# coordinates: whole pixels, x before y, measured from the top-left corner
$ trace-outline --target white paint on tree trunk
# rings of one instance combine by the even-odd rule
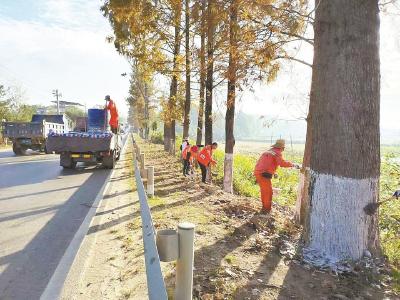
[[[318,265],[335,265],[341,261],[349,259],[354,260],[360,259],[367,248],[369,236],[369,231],[373,229],[374,216],[367,216],[362,209],[369,203],[378,201],[378,192],[379,182],[378,178],[360,179],[356,179],[333,176],[311,171],[310,202],[310,228],[308,246],[305,250],[305,259]]]
[[[229,193],[233,193],[233,154],[231,153],[225,153],[224,166],[224,184],[223,182],[224,191]]]
[[[297,196],[295,211],[295,218],[296,222],[300,223],[301,219],[301,210],[303,197],[304,189],[306,188],[305,185],[305,177],[303,172],[300,172],[299,183],[298,185]]]

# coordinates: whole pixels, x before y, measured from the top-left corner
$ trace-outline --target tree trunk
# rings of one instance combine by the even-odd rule
[[[302,168],[300,172],[300,176],[298,188],[296,205],[295,216],[295,221],[304,226],[306,218],[309,213],[309,207],[308,205],[309,201],[308,196],[309,198],[309,192],[308,188],[310,183],[310,160],[312,143],[311,126],[311,117],[308,113],[307,122],[307,127],[306,140],[304,154],[303,159]]]
[[[229,53],[228,79],[227,106],[225,124],[225,134],[226,138],[225,149],[224,172],[224,192],[233,193],[233,152],[235,143],[234,132],[235,104],[235,91],[237,76],[237,35],[238,13],[237,0],[233,0],[230,7],[230,22]]]
[[[206,10],[205,12],[206,4],[206,0],[202,0],[201,15],[202,13],[201,22],[201,35],[200,58],[200,96],[198,116],[197,137],[196,141],[197,145],[202,144],[202,140],[204,113],[205,88],[205,31],[205,18]]]
[[[207,65],[206,88],[205,113],[205,144],[211,144],[213,141],[213,129],[212,102],[213,98],[212,94],[213,90],[213,82],[214,50],[214,30],[215,32],[214,23],[214,0],[208,0],[207,17]]]
[[[186,79],[185,88],[186,92],[185,97],[184,114],[183,135],[183,139],[189,136],[190,115],[191,99],[191,92],[190,87],[191,89],[190,80],[191,78],[190,73],[191,69],[190,62],[191,61],[190,56],[190,36],[189,32],[190,28],[189,9],[189,1],[191,0],[186,0],[185,3],[185,42],[186,50],[185,48],[186,62]]]
[[[170,89],[170,94],[168,106],[169,112],[169,116],[165,126],[164,127],[164,150],[171,152],[171,139],[173,144],[175,144],[176,133],[175,132],[175,124],[176,106],[178,87],[178,64],[177,60],[179,55],[181,42],[181,36],[180,32],[182,7],[181,4],[182,4],[179,0],[179,4],[175,12],[174,46],[173,57],[173,68],[171,84]]]
[[[362,257],[365,250],[379,254],[378,215],[367,216],[362,209],[369,203],[376,203],[378,199],[380,167],[380,137],[379,126],[380,92],[379,29],[379,17],[378,0],[335,0],[319,2],[316,12],[314,28],[315,32],[315,46],[310,105],[312,141],[310,164],[309,207],[309,215],[305,228],[305,236],[306,242],[305,257],[316,263],[323,261],[328,265],[346,259],[358,260]]]
[[[148,85],[145,81],[144,84],[144,100],[145,104],[144,109],[144,117],[145,121],[144,126],[144,139],[149,139],[149,98],[148,89]]]

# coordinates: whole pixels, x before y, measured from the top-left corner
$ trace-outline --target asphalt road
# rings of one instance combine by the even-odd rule
[[[58,155],[45,155],[32,152],[25,156],[15,157],[12,151],[0,151],[0,299],[39,299],[70,242],[84,219],[90,207],[106,179],[110,171],[99,167],[78,165],[77,170],[64,170],[59,165]]]

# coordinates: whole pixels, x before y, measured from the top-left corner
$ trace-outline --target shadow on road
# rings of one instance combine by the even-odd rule
[[[56,208],[56,213],[23,249],[7,255],[0,257],[0,266],[7,266],[0,275],[0,299],[39,299],[46,286],[75,233],[78,229],[86,216],[109,172],[105,170],[91,170],[92,173],[86,181],[82,182],[82,186],[62,205]],[[44,180],[53,174],[46,174],[40,177],[40,180]],[[57,169],[55,173],[59,174],[61,170]]]

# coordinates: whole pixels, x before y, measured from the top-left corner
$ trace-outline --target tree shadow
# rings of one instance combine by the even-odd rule
[[[54,192],[63,191],[76,188],[78,188],[81,186],[72,186],[70,187],[69,187],[57,189],[50,190],[33,193],[22,194],[14,196],[0,198],[0,201],[6,200],[17,199],[23,197],[30,196],[41,195]]]
[[[10,215],[5,217],[1,217],[0,219],[0,223],[17,219],[22,218],[28,217],[49,212],[59,209],[62,205],[57,205],[55,206],[49,207],[33,210],[17,214]]]
[[[102,172],[93,172],[89,177],[82,185],[64,204],[57,208],[55,214],[36,234],[22,249],[2,256],[0,261],[7,266],[0,275],[0,294],[3,299],[39,299],[46,286],[64,253],[86,216],[97,195],[97,194],[107,177],[109,172],[104,171]]]

